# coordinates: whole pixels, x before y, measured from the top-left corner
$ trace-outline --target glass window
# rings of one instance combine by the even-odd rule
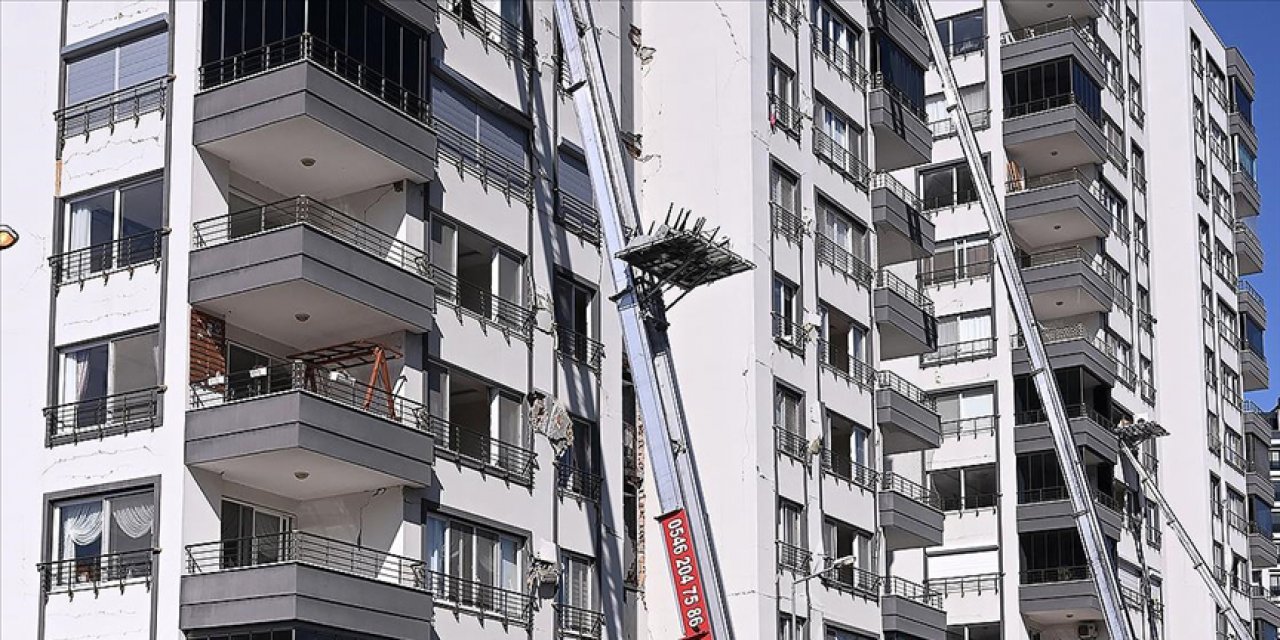
[[[982,9],[938,20],[936,24],[937,30],[943,46],[950,56],[956,57],[984,50],[985,38],[984,14]]]
[[[918,264],[920,286],[934,285],[988,275],[991,273],[991,256],[989,240],[984,236],[972,236],[937,242],[933,256],[921,259]]]
[[[873,73],[879,74],[884,86],[893,89],[900,99],[905,100],[906,107],[915,113],[923,116],[925,103],[924,69],[905,53],[892,39],[873,33],[871,68]]]
[[[799,211],[799,199],[800,193],[797,179],[791,174],[774,163],[771,167],[770,184],[770,202],[793,214]]]
[[[555,306],[555,322],[558,328],[573,334],[590,337],[594,336],[593,310],[595,291],[578,282],[569,275],[556,274],[554,294]]]
[[[1060,107],[1075,103],[1092,119],[1100,124],[1102,116],[1100,87],[1077,62],[1069,58],[1064,58],[1010,71],[1004,73],[1004,104],[1007,117],[1016,117]]]
[[[562,557],[562,587],[560,591],[560,600],[562,604],[581,610],[594,611],[597,607],[594,563],[588,558],[574,554],[564,553]]]
[[[159,376],[157,371],[159,334],[156,330],[92,343],[60,348],[62,386],[60,393],[60,404],[79,403],[74,412],[74,421],[77,428],[112,423],[125,419],[129,411],[140,413],[142,408],[126,398],[116,397],[133,392],[158,387]]]
[[[796,286],[780,276],[775,275],[773,289],[772,307],[774,319],[774,336],[789,343],[798,343],[799,337],[799,326],[802,319],[801,303],[798,299],[798,290]]]
[[[769,87],[770,95],[784,104],[789,105],[796,104],[796,90],[795,73],[776,60],[771,59],[770,64]]]
[[[812,20],[818,39],[816,45],[824,55],[840,68],[852,70],[859,68],[862,59],[861,30],[838,9],[825,0],[815,0],[812,4]]]
[[[67,61],[66,67],[65,96],[66,106],[72,106],[87,102],[122,89],[130,88],[161,77],[168,73],[168,31],[161,31],[110,49]],[[104,111],[101,116],[104,120],[111,115]]]
[[[434,596],[444,601],[476,607],[488,611],[507,612],[507,599],[489,590],[475,588],[476,584],[494,587],[508,591],[522,591],[524,539],[464,521],[430,513],[427,517],[426,553],[427,567],[431,572],[451,578],[450,580],[431,580]]]
[[[775,425],[790,433],[803,437],[805,432],[803,398],[801,394],[788,387],[779,384],[775,386],[774,411]]]
[[[1236,170],[1242,171],[1255,180],[1257,179],[1257,162],[1255,153],[1237,137],[1236,150]]]
[[[1252,125],[1252,110],[1253,98],[1239,79],[1232,77],[1232,111],[1239,114],[1243,120]]]
[[[148,490],[119,493],[87,499],[68,500],[54,504],[54,560],[58,561],[51,576],[54,584],[61,585],[145,577],[150,575],[155,522],[154,493]]]
[[[93,275],[149,262],[159,258],[159,233],[163,226],[163,180],[150,179],[105,192],[68,199],[65,209],[66,221],[63,242],[64,252],[86,251],[85,259],[76,258],[60,265],[58,276],[60,281],[77,280]]]
[[[868,261],[869,245],[869,235],[866,227],[859,222],[824,199],[820,198],[816,202],[823,235],[837,247],[849,253],[863,262]]]

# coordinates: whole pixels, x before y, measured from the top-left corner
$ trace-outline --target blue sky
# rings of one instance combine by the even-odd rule
[[[1250,393],[1248,397],[1264,409],[1274,407],[1280,387],[1275,381],[1280,378],[1280,274],[1276,259],[1280,254],[1280,221],[1276,217],[1280,208],[1280,191],[1273,187],[1280,183],[1280,125],[1275,118],[1280,112],[1280,93],[1274,89],[1280,86],[1280,54],[1276,44],[1275,24],[1280,24],[1280,2],[1268,0],[1199,0],[1203,11],[1225,44],[1239,48],[1255,72],[1257,94],[1254,107],[1254,120],[1259,139],[1259,183],[1263,198],[1263,208],[1256,225],[1266,254],[1267,271],[1247,278],[1266,300],[1270,330],[1266,338],[1267,359],[1271,366],[1272,382],[1270,390]]]

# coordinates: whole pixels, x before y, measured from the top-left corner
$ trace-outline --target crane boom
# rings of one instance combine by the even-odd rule
[[[934,14],[929,0],[916,0],[925,25],[924,30],[942,81],[947,109],[954,123],[990,231],[992,250],[1005,284],[1013,311],[1023,336],[1031,365],[1034,384],[1047,417],[1056,453],[1066,484],[1076,526],[1088,561],[1110,639],[1115,640],[1133,640],[1121,599],[1118,581],[1107,555],[1107,546],[1099,525],[1092,496],[1069,424],[1063,402],[1018,265],[1010,232],[987,172],[946,51],[936,30]]]

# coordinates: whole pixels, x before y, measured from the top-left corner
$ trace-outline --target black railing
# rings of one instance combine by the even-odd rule
[[[1068,489],[1064,486],[1049,486],[1036,488],[1022,489],[1018,489],[1018,504],[1034,504],[1067,500],[1069,496]]]
[[[535,603],[534,598],[527,594],[429,570],[426,574],[427,584],[433,596],[433,606],[462,611],[496,619],[503,623],[527,628],[531,625]]]
[[[276,533],[189,545],[185,548],[187,575],[194,575],[284,563],[294,563],[312,566],[339,573],[424,591],[428,588],[423,561],[353,544],[343,541],[302,531],[288,531]]]
[[[574,464],[557,463],[555,466],[557,479],[557,491],[559,495],[582,499],[594,502],[599,502],[601,495],[602,477],[598,474],[586,469],[581,468]]]
[[[495,185],[508,197],[513,197],[527,202],[531,197],[533,178],[530,170],[523,161],[519,161],[500,151],[492,149],[473,135],[462,131],[436,117],[432,122],[437,138],[440,155],[451,159],[459,171],[466,171],[476,176],[486,185]]]
[[[128,582],[145,579],[149,585],[153,570],[153,557],[159,550],[148,548],[138,550],[87,557],[71,558],[40,563],[36,566],[41,576],[41,586],[43,593],[67,590],[92,589],[96,594],[103,585],[117,585],[122,587]]]
[[[852,279],[863,287],[869,288],[872,284],[874,271],[863,259],[856,256],[847,249],[839,245],[822,233],[816,233],[815,238],[815,248],[818,261],[827,265],[842,274]]]
[[[106,127],[113,131],[116,124],[132,120],[136,125],[142,116],[157,111],[164,118],[170,77],[166,76],[123,89],[83,102],[68,106],[53,113],[57,124],[60,145],[69,137],[83,135],[87,138],[91,131]]]
[[[101,439],[110,435],[124,434],[134,431],[155,429],[160,423],[160,395],[165,389],[158,386],[144,389],[65,403],[45,408],[43,412],[46,420],[46,442],[48,446],[75,443],[89,439]]]
[[[846,381],[854,384],[863,389],[871,389],[875,383],[875,371],[870,364],[850,354],[845,350],[834,350],[826,339],[818,339],[819,364],[826,370]]]
[[[808,462],[808,442],[803,435],[781,426],[774,426],[776,452],[806,463]]]
[[[600,638],[604,620],[604,614],[596,611],[563,604],[555,604],[557,624],[562,636],[581,638]]]
[[[865,90],[868,78],[867,70],[855,55],[825,35],[821,26],[814,24],[812,31],[812,49],[815,54],[826,61],[830,67],[847,80],[857,89]]]
[[[586,202],[563,190],[557,188],[555,207],[553,217],[554,222],[562,227],[568,232],[589,243],[599,247],[601,241],[601,225],[598,212],[593,204]]]
[[[1253,286],[1249,281],[1242,279],[1237,279],[1237,291],[1238,297],[1252,297],[1256,304],[1259,308],[1265,310],[1265,304],[1264,299],[1260,293]]]
[[[890,491],[901,495],[926,506],[941,510],[942,504],[940,497],[936,492],[929,489],[922,485],[891,472],[881,473],[881,490]]]
[[[890,174],[883,172],[877,172],[871,175],[870,189],[885,189],[900,199],[910,208],[924,217],[929,218],[927,211],[923,208],[921,200],[918,196]]]
[[[957,135],[957,131],[953,118],[949,118],[931,121],[927,123],[932,135],[936,139],[940,139],[952,136]],[[976,130],[987,129],[990,125],[990,109],[968,111],[971,127]]]
[[[770,203],[771,219],[773,231],[786,240],[799,245],[807,231],[806,225],[799,215],[782,204],[776,203]]]
[[[431,277],[434,286],[436,302],[445,305],[469,312],[485,323],[491,323],[527,341],[531,338],[533,325],[533,312],[524,306],[492,293],[486,288],[461,280],[455,275],[439,267],[432,266]]]
[[[913,25],[918,29],[923,31],[923,19],[916,4],[910,0],[872,0],[868,9],[883,16],[886,6],[892,6],[899,12]]]
[[[1002,580],[1002,574],[993,573],[964,576],[928,579],[927,585],[930,589],[941,594],[945,597],[956,596],[962,597],[970,595],[982,595],[988,593],[999,593]]]
[[[827,449],[823,449],[821,458],[822,470],[836,478],[872,491],[876,490],[879,485],[879,473],[870,467],[854,461],[848,453],[837,453]]]
[[[882,74],[878,72],[870,75],[869,88],[873,91],[881,91],[892,100],[903,113],[914,118],[922,124],[926,123],[928,117],[924,109],[924,105],[913,100],[900,88]]]
[[[558,353],[588,367],[597,373],[601,371],[601,362],[604,356],[604,344],[580,333],[565,327],[557,326],[556,331]]]
[[[389,79],[341,49],[306,32],[206,64],[199,68],[199,86],[201,90],[207,90],[304,60],[323,68],[408,117],[425,125],[431,121],[430,103],[418,94]]]
[[[995,507],[1000,494],[990,493],[969,493],[962,496],[958,495],[950,496],[940,496],[941,511],[952,512],[982,509],[990,509]]]
[[[878,598],[880,594],[882,577],[872,572],[851,566],[832,567],[832,560],[829,558],[824,561],[826,568],[821,577],[822,582],[827,588],[856,594],[870,598]]]
[[[781,541],[777,541],[777,551],[778,557],[777,562],[779,569],[786,570],[802,574],[808,574],[812,555],[809,550]]]
[[[1081,110],[1094,124],[1098,124],[1098,120],[1084,107],[1078,104],[1077,99],[1074,93],[1067,93],[1004,106],[1004,118],[1009,119],[1021,117],[1052,110],[1077,105]]]
[[[908,283],[892,272],[886,269],[880,269],[876,274],[875,288],[880,289],[886,289],[904,298],[908,302],[928,315],[932,316],[934,312],[933,302],[929,297],[912,287]]]
[[[1006,182],[1007,192],[1014,193],[1029,191],[1074,183],[1078,184],[1094,198],[1095,202],[1102,206],[1103,194],[1102,185],[1098,180],[1083,173],[1077,168],[1073,168],[1062,171],[1034,176],[1011,179]]]
[[[981,35],[959,40],[955,40],[943,44],[943,48],[949,58],[962,58],[974,53],[981,54],[985,54],[986,35]]]
[[[794,31],[799,26],[801,12],[795,0],[769,0],[768,4],[770,13],[778,18],[784,26]]]
[[[1091,579],[1091,572],[1088,565],[1080,566],[1057,567],[1027,570],[1021,572],[1021,584],[1026,585],[1048,584],[1055,583],[1087,580]]]
[[[803,122],[803,114],[793,106],[792,100],[770,93],[768,97],[770,108],[770,125],[776,129],[781,129],[793,138],[799,139]]]
[[[235,241],[294,225],[301,225],[319,231],[374,257],[424,279],[429,278],[430,268],[424,251],[351,217],[324,203],[308,196],[303,195],[235,212],[224,216],[198,221],[193,224],[193,249],[197,250]]]
[[[793,316],[774,312],[771,316],[771,330],[775,343],[795,353],[803,355],[804,350],[803,331],[800,321]]]
[[[949,283],[957,283],[983,277],[989,277],[992,272],[992,261],[988,259],[981,262],[961,264],[946,268],[920,272],[917,276],[917,280],[920,287],[933,286]]]
[[[892,371],[882,370],[877,373],[877,388],[891,390],[896,393],[930,411],[936,413],[936,401],[919,388]]]
[[[1249,522],[1246,516],[1242,513],[1227,509],[1224,514],[1227,525],[1229,529],[1234,530],[1242,534],[1247,535],[1249,530]]]
[[[525,485],[532,485],[536,458],[535,452],[519,445],[502,441],[489,435],[488,425],[480,425],[480,429],[470,426],[450,422],[430,415],[426,420],[426,429],[434,438],[435,452],[442,457],[456,456],[460,461],[473,464],[486,471],[494,471],[515,482]]]
[[[995,432],[997,420],[996,414],[951,420],[944,420],[940,423],[941,427],[941,433],[944,437],[949,436],[960,437],[966,435],[976,435]]]
[[[517,25],[507,21],[502,16],[486,6],[481,0],[443,0],[438,4],[444,12],[459,19],[461,23],[481,34],[506,54],[527,64],[532,64],[536,49],[525,36],[524,31]]]
[[[1108,431],[1113,431],[1113,423],[1102,413],[1089,405],[1077,403],[1063,405],[1067,419],[1085,418]],[[1045,423],[1049,422],[1045,409],[1029,409],[1015,412],[1015,425],[1020,426]]]
[[[139,266],[149,264],[158,268],[162,254],[162,240],[168,231],[158,229],[108,242],[69,251],[51,256],[49,260],[54,285],[60,285],[77,282],[122,271],[132,271]]]
[[[888,576],[883,579],[884,594],[902,597],[935,609],[944,609],[943,594],[927,586],[895,576]]]
[[[937,345],[935,350],[921,355],[921,365],[940,365],[993,356],[995,352],[995,338],[990,337],[971,340]]]
[[[813,130],[813,151],[816,156],[830,165],[839,173],[853,182],[859,187],[866,190],[871,170],[860,157],[816,127]]]

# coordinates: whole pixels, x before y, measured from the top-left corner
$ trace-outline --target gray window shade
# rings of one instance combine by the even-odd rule
[[[527,130],[482,107],[479,103],[458,89],[444,82],[434,82],[432,90],[433,113],[438,126],[439,143],[447,151],[458,155],[463,161],[478,165],[490,175],[502,176],[517,188],[528,188],[527,151]]]
[[[479,108],[475,101],[461,94],[461,92],[444,82],[434,82],[432,88],[433,115],[439,121],[450,126],[468,138],[475,137]]]
[[[65,94],[68,107],[78,104],[161,77],[167,72],[168,52],[168,33],[164,31],[117,47],[68,62]]]
[[[481,145],[494,152],[504,160],[511,164],[511,169],[523,171],[527,164],[526,152],[527,134],[525,129],[491,112],[480,110],[479,132]]]
[[[149,37],[122,45],[119,50],[119,58],[118,89],[126,88],[161,77],[167,72],[168,46],[168,33],[163,31]]]
[[[585,163],[575,155],[561,151],[558,163],[558,186],[561,191],[587,204],[591,204],[594,202],[592,186]]]
[[[115,91],[116,49],[111,49],[71,62],[67,66],[66,89],[66,101],[68,105],[78,104]]]

